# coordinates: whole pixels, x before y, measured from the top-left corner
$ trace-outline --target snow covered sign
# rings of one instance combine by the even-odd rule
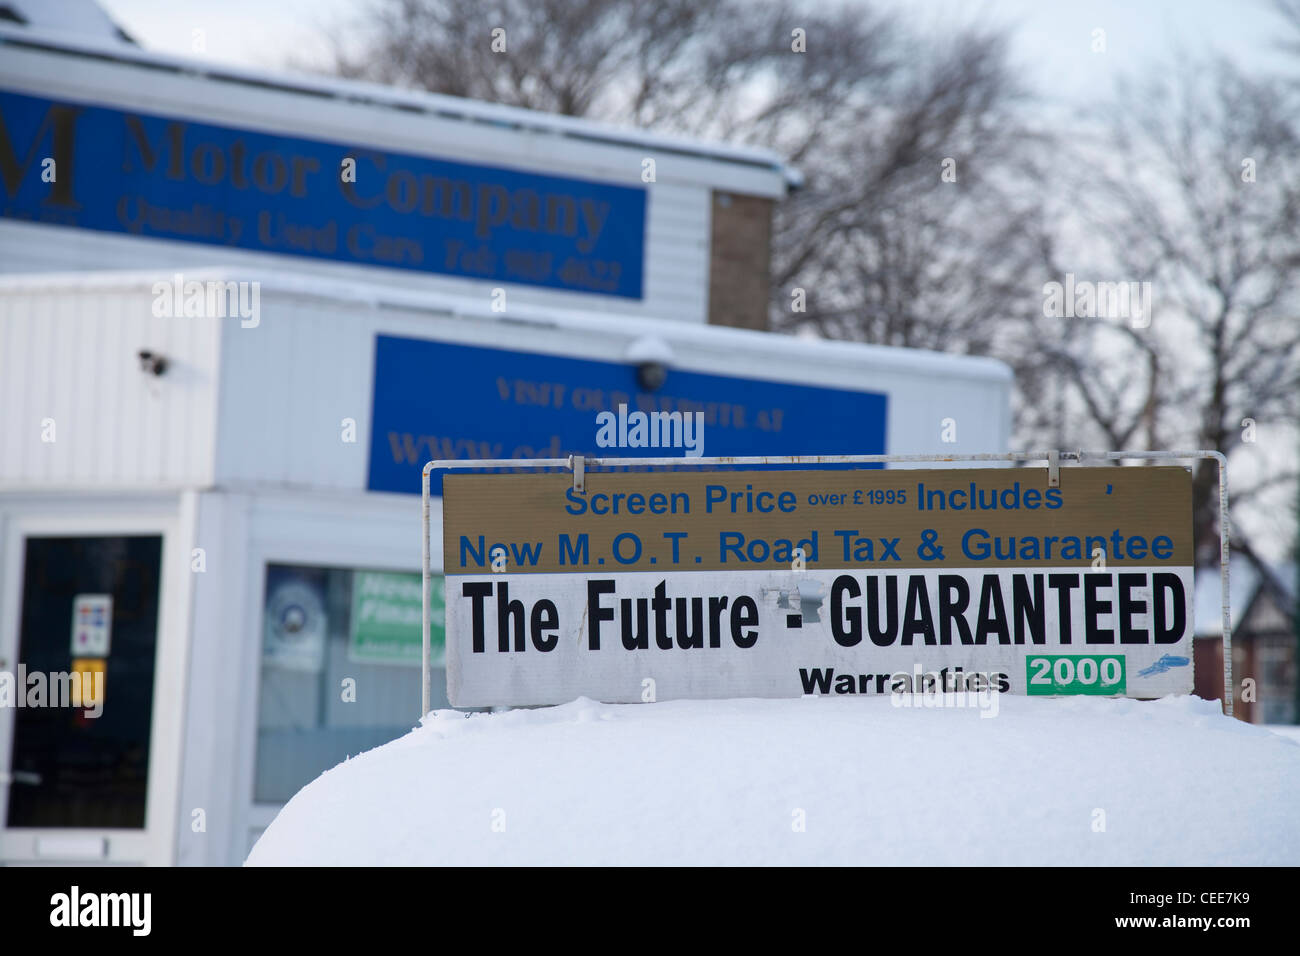
[[[1061,470],[1053,487],[1047,469],[588,472],[580,488],[567,473],[453,474],[443,478],[448,698],[456,706],[550,704],[584,696],[610,702],[695,698],[946,693],[1155,697],[1192,690],[1193,562],[1190,473],[1183,467],[1081,467]]]

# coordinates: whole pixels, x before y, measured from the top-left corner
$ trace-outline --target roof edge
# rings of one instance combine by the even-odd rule
[[[802,187],[804,176],[774,151],[765,148],[704,141],[643,131],[636,128],[428,92],[405,90],[376,83],[291,72],[279,72],[211,62],[145,50],[139,47],[0,24],[0,44],[68,55],[74,55],[283,92],[308,95],[432,115],[445,119],[492,124],[522,131],[545,132],[575,140],[627,147],[646,148],[718,162],[765,169],[779,175],[789,190]]]
[[[205,268],[72,272],[0,275],[0,293],[124,291],[151,290],[157,282],[171,282],[178,272],[187,281],[258,281],[261,292],[350,303],[370,308],[388,308],[486,323],[516,322],[574,330],[609,333],[609,315],[594,308],[583,310],[533,304],[512,306],[508,315],[492,312],[485,298],[412,288],[395,288],[375,280],[348,281],[301,271],[217,266]],[[788,355],[841,363],[850,355],[905,371],[1009,384],[1015,379],[1011,368],[999,359],[841,340],[822,339],[645,316],[619,315],[618,333],[633,339],[651,334],[680,341],[728,348],[747,343],[768,348],[777,340]]]

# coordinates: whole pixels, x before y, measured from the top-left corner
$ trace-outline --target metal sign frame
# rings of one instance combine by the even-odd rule
[[[1059,466],[1062,461],[1084,462],[1090,460],[1109,461],[1130,460],[1153,461],[1212,459],[1218,462],[1221,602],[1223,646],[1224,714],[1233,716],[1231,621],[1229,591],[1229,530],[1226,456],[1215,450],[1161,451],[1116,451],[1100,452],[1051,450],[1019,452],[945,455],[896,455],[882,454],[814,456],[785,456],[597,458],[576,457],[545,459],[444,459],[427,461],[422,472],[422,556],[422,716],[429,713],[431,696],[431,640],[430,599],[431,565],[430,477],[433,470],[500,468],[563,468],[572,471],[575,490],[584,490],[587,467],[678,466],[801,464],[805,465],[958,462],[1046,462],[1049,488],[1059,486]]]

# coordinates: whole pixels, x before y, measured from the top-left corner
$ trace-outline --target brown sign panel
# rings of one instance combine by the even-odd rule
[[[490,570],[490,550],[503,547],[509,573],[573,572],[580,569],[700,571],[790,567],[794,549],[802,546],[807,568],[911,568],[949,566],[1000,567],[1090,565],[1099,547],[1107,565],[1192,564],[1190,473],[1182,467],[1061,469],[1059,488],[1049,488],[1046,469],[787,471],[587,473],[585,492],[577,493],[568,474],[450,475],[444,479],[444,549],[447,575]]]

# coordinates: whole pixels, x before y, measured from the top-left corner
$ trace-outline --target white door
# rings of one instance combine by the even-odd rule
[[[0,862],[165,863],[175,816],[160,797],[175,789],[176,766],[165,745],[159,753],[159,710],[171,710],[173,697],[162,678],[172,654],[159,654],[167,611],[165,583],[170,522],[17,518],[5,522],[3,576],[0,580],[0,669],[6,706],[0,707]]]

